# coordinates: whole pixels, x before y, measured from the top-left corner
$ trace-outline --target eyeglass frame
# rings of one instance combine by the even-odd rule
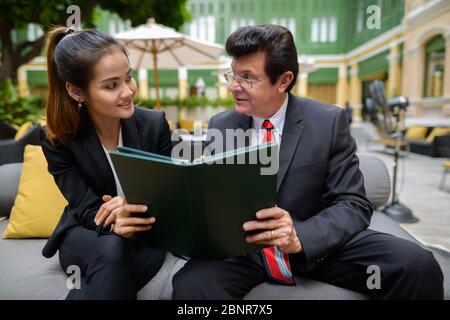
[[[264,80],[268,79],[269,78],[257,79],[246,79],[239,76],[235,74],[234,73],[233,71],[229,71],[223,75],[229,87],[230,86],[233,84],[233,81],[236,81],[242,88],[247,89],[252,89],[254,84],[258,83]],[[244,87],[241,82],[243,82],[250,85],[250,87],[248,88]]]

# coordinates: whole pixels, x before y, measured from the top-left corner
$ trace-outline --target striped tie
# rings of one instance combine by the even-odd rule
[[[263,259],[270,277],[274,280],[286,284],[295,284],[291,270],[289,261],[288,254],[284,254],[278,250],[276,246],[262,248]],[[268,120],[264,120],[262,127],[265,130],[263,142],[270,142],[274,141],[272,131],[274,128],[273,124]]]

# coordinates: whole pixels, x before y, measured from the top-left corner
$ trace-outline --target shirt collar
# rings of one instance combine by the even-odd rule
[[[268,119],[272,124],[273,125],[275,130],[281,133],[283,129],[284,125],[287,108],[289,96],[289,94],[286,94],[286,97],[283,103],[279,109],[273,116]],[[261,118],[252,116],[253,122],[253,128],[259,131],[262,127],[263,120],[267,120],[265,118]]]

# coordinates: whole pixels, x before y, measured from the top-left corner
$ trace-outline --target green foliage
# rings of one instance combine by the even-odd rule
[[[35,123],[44,116],[44,99],[40,97],[28,97],[26,98],[20,97],[14,101],[8,101],[2,100],[0,103],[0,120],[12,124],[20,125],[19,126],[28,121]]]
[[[132,25],[136,26],[147,22],[148,18],[153,17],[159,23],[178,29],[190,18],[186,5],[187,0],[85,0],[74,1],[70,0],[20,0],[1,0],[0,19],[0,32],[2,36],[0,48],[0,54],[3,58],[0,68],[0,84],[10,77],[15,78],[19,67],[36,57],[42,50],[44,43],[43,36],[33,41],[25,41],[18,43],[14,43],[11,37],[12,31],[26,28],[29,23],[39,24],[46,33],[54,25],[66,25],[67,20],[73,14],[65,12],[72,3],[80,7],[81,17],[81,24],[83,28],[94,28],[99,8],[118,14],[124,20],[130,20]]]
[[[6,102],[6,101],[13,102],[17,101],[18,96],[15,88],[10,78],[7,78],[0,87],[0,100]]]
[[[21,125],[28,121],[35,123],[44,116],[44,100],[40,97],[18,97],[16,89],[13,85],[11,80],[7,79],[0,88],[0,120],[12,124]]]
[[[45,31],[53,25],[65,25],[67,19],[70,15],[65,12],[69,6],[74,4],[80,7],[82,24],[86,27],[93,27],[95,20],[95,6],[116,13],[124,20],[129,19],[133,26],[145,23],[149,17],[154,17],[157,22],[178,29],[182,26],[184,22],[190,19],[186,6],[187,0],[130,0],[126,1],[120,0],[80,0],[76,1],[66,0],[42,0],[38,1],[32,0],[2,0],[2,10],[0,10],[0,19],[5,26],[9,26],[15,29],[26,27],[28,23],[36,23],[42,25]]]
[[[209,99],[205,97],[191,96],[184,99],[174,98],[161,98],[160,103],[161,107],[168,106],[176,106],[180,108],[194,109],[197,107],[205,107],[209,106],[216,107],[223,107],[230,108],[234,107],[234,101],[232,98],[222,99]],[[155,108],[156,102],[154,99],[141,99],[140,101],[136,101],[136,104],[142,107],[146,108],[151,109]]]

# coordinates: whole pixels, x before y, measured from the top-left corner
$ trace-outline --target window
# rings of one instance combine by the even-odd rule
[[[321,17],[320,20],[320,42],[325,43],[323,42],[327,42],[328,31],[327,28],[327,17]]]
[[[207,38],[206,40],[211,42],[215,42],[215,20],[214,16],[208,16],[207,19]]]
[[[238,19],[235,18],[231,19],[230,32],[231,33],[235,31],[235,29],[236,31],[238,27],[237,20]]]
[[[198,31],[199,35],[198,36],[200,40],[206,40],[207,34],[206,32],[207,26],[206,22],[207,24],[206,17],[204,16],[200,16],[198,19],[199,22],[198,27]]]
[[[424,97],[438,97],[443,96],[443,87],[445,59],[445,41],[443,37],[439,35],[430,40],[425,47],[426,54],[425,63],[425,70]]]
[[[296,35],[296,19],[294,18],[289,18],[288,21],[288,26],[287,26],[288,28],[291,32],[294,38],[295,41]]]
[[[312,18],[311,27],[311,42],[313,43],[317,43],[319,39],[319,18]]]
[[[115,21],[114,19],[110,19],[109,21],[109,25],[108,29],[110,34],[113,35],[117,33]]]
[[[189,26],[189,35],[192,37],[197,38],[201,40],[214,42],[216,39],[216,22],[214,16],[210,15],[211,16],[201,16],[196,18],[192,20],[191,24]]]
[[[330,17],[329,22],[329,42],[336,42],[337,38],[337,21],[336,17]]]
[[[358,3],[357,22],[357,26],[356,30],[358,33],[362,31],[363,29],[363,25],[364,21],[365,11],[361,2]]]
[[[189,32],[191,37],[197,38],[199,37],[198,32],[198,21],[197,19],[193,19],[191,24],[190,25],[190,30]]]
[[[315,43],[337,42],[337,18],[333,16],[334,17],[313,17],[311,21],[311,42]],[[295,30],[295,20],[288,23],[292,23],[292,27],[289,26],[290,29],[294,34]]]

